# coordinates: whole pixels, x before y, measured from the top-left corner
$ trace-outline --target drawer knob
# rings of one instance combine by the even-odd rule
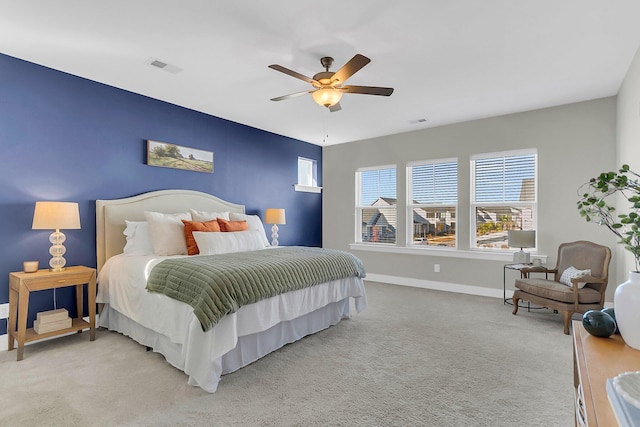
[[[58,283],[63,283],[67,281],[65,279],[61,279],[56,282]]]

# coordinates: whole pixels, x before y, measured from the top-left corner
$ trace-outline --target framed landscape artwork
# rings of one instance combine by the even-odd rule
[[[174,144],[150,140],[147,140],[147,164],[153,166],[172,168],[200,172],[213,173],[213,152],[181,146]]]

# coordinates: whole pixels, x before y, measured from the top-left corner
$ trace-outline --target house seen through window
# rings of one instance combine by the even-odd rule
[[[494,249],[508,249],[507,240],[507,232],[514,229],[525,230],[532,230],[536,229],[537,211],[537,153],[533,150],[523,150],[523,151],[477,155],[473,156],[471,160],[472,195],[471,200],[471,214],[475,221],[471,247]]]
[[[356,240],[361,242],[395,244],[397,232],[397,209],[396,180],[396,166],[383,166],[381,167],[359,169],[356,174],[357,190],[357,204],[356,208],[357,228],[357,235]]]
[[[407,240],[412,245],[456,247],[456,218],[458,182],[457,167],[457,159],[409,163],[407,170],[408,201],[407,210],[407,224],[411,224],[411,233]]]

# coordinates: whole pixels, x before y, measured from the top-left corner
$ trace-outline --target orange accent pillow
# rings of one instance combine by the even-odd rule
[[[184,225],[185,235],[187,246],[187,251],[188,255],[195,255],[199,254],[199,250],[197,244],[193,235],[193,231],[212,232],[220,232],[221,230],[218,223],[215,219],[208,221],[194,221],[182,220]]]
[[[220,228],[222,232],[226,232],[245,231],[249,229],[248,224],[246,220],[236,221],[230,221],[219,218],[217,218]]]

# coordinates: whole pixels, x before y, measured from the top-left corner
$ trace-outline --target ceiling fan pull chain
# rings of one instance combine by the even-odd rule
[[[327,115],[323,121],[323,144],[326,143],[329,137],[329,115]]]

